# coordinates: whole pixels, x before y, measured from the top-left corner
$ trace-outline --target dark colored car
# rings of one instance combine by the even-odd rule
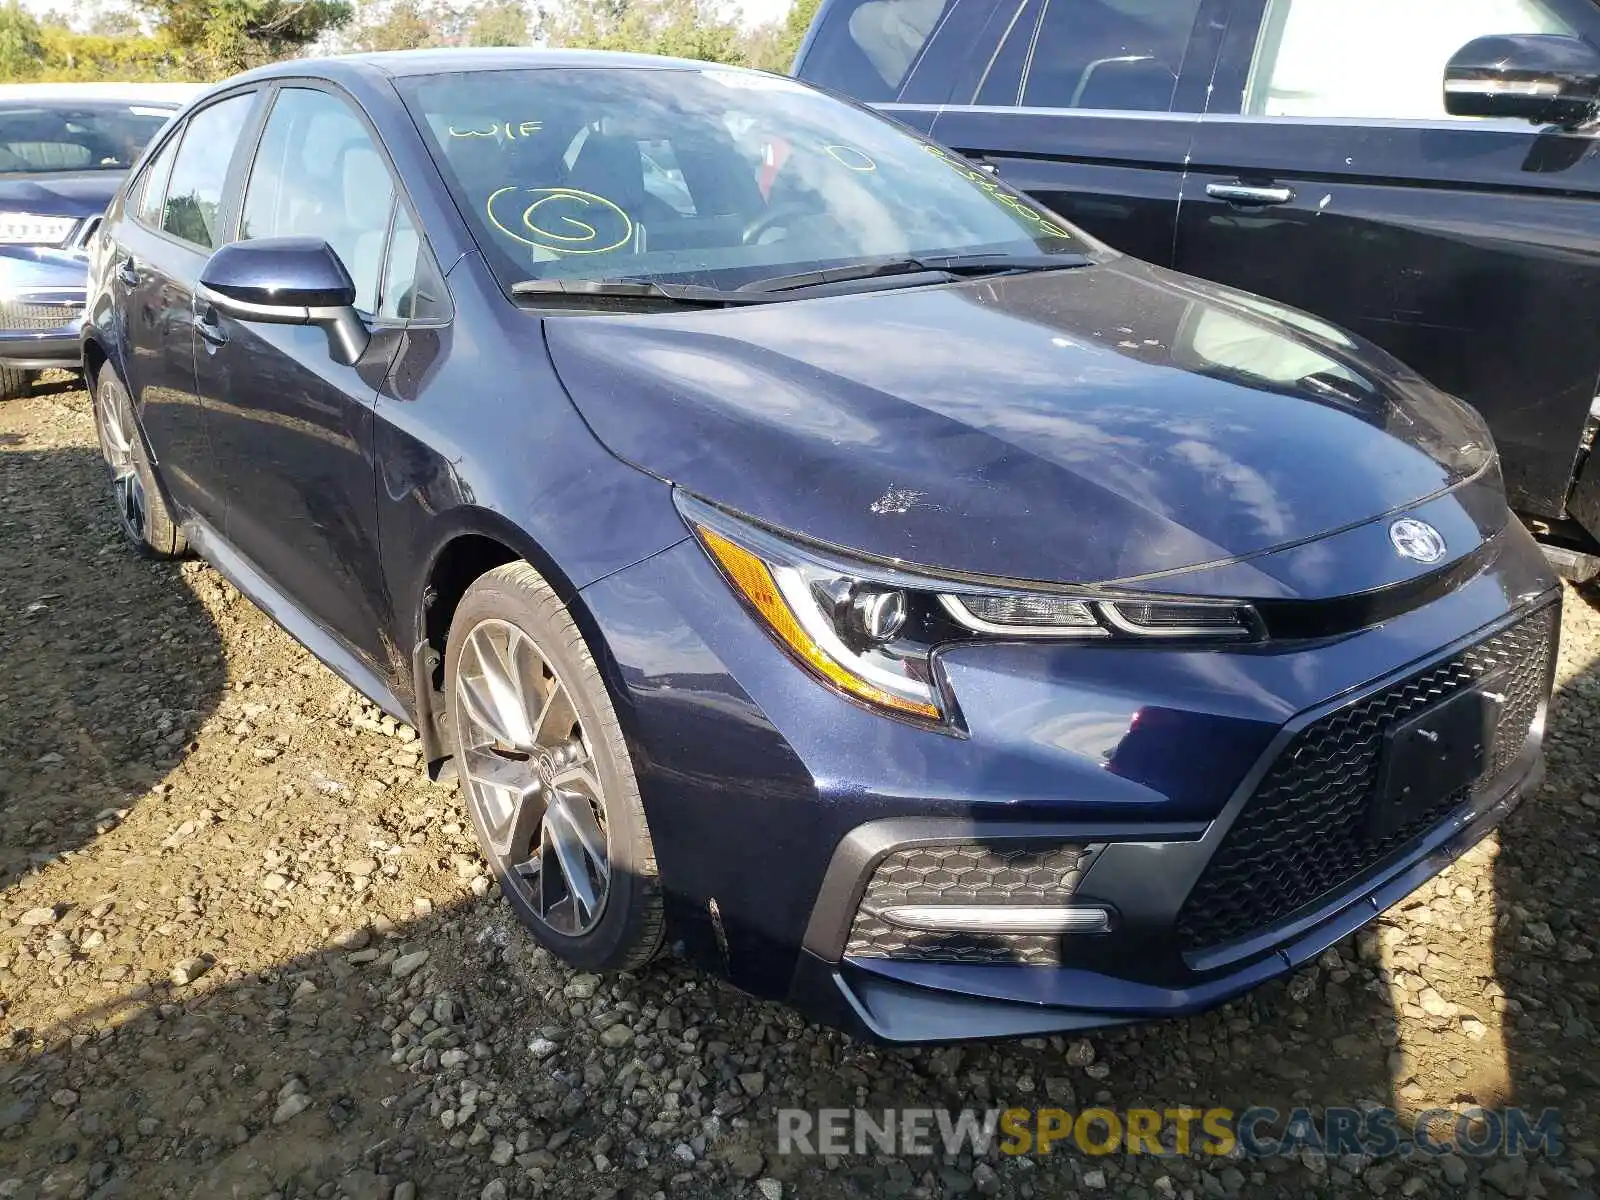
[[[144,85],[156,95],[140,96],[141,85],[37,85],[0,89],[0,400],[23,391],[40,369],[78,367],[81,346],[80,329],[86,293],[87,246],[113,194],[147,142],[181,106],[162,85]]]
[[[1374,348],[1302,314],[1111,252],[971,166],[864,109],[776,76],[657,58],[531,51],[456,51],[282,63],[219,85],[160,138],[111,210],[95,264],[84,354],[125,533],[148,553],[199,552],[363,694],[417,727],[434,770],[452,760],[476,831],[505,894],[545,946],[585,969],[640,966],[666,942],[744,988],[861,1034],[916,1041],[1073,1028],[1199,1010],[1302,962],[1406,894],[1483,834],[1536,782],[1560,596],[1535,543],[1507,510],[1493,444],[1477,415]]]
[[[1600,568],[1600,463],[1591,457],[1600,366],[1600,325],[1586,318],[1600,307],[1600,160],[1592,152],[1596,95],[1600,82],[1600,7],[1591,0],[1497,0],[1443,5],[1315,0],[825,0],[795,67],[799,77],[872,103],[986,166],[1086,231],[1142,259],[1293,304],[1373,341],[1484,414],[1501,451],[1509,499],[1568,575],[1584,579]]]

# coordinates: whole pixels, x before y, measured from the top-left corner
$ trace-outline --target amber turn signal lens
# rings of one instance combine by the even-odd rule
[[[932,720],[940,720],[941,714],[936,706],[895,695],[858,677],[835,660],[809,635],[783,598],[777,583],[767,565],[752,553],[704,525],[697,525],[697,532],[736,589],[740,592],[778,638],[806,667],[839,689],[867,703]]]

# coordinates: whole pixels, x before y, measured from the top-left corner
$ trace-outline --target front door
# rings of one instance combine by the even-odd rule
[[[350,367],[336,362],[320,328],[238,321],[201,302],[196,311],[195,377],[220,472],[227,481],[227,509],[223,535],[234,551],[279,588],[290,603],[384,676],[392,658],[384,642],[392,621],[377,546],[375,475],[371,451],[375,399],[396,344],[394,337],[375,336],[363,359]],[[282,87],[275,93],[240,205],[238,237],[311,236],[327,240],[356,283],[356,307],[369,319],[377,310],[377,295],[395,194],[388,169],[358,111],[341,96],[305,87]]]
[[[1583,428],[1600,378],[1600,284],[1600,161],[1592,135],[1540,130],[1524,122],[1450,118],[1443,108],[1444,63],[1463,44],[1483,34],[1574,33],[1600,45],[1600,11],[1588,0],[1483,0],[1451,6],[1420,0],[1240,0],[1219,62],[1210,107],[1197,129],[1181,207],[1175,262],[1176,268],[1298,306],[1372,340],[1445,390],[1471,402],[1487,418],[1499,446],[1513,508],[1534,516],[1561,516]]]

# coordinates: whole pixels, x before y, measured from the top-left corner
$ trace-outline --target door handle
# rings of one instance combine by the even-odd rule
[[[129,286],[137,286],[141,280],[135,261],[130,255],[121,259],[116,265],[116,274],[121,281]]]
[[[1294,198],[1294,191],[1288,187],[1265,185],[1250,185],[1239,182],[1214,182],[1206,185],[1206,193],[1209,197],[1235,204],[1250,206],[1278,205],[1291,202]]]
[[[194,327],[198,335],[205,341],[213,346],[220,347],[228,341],[228,336],[215,320],[215,310],[208,306],[205,311],[196,314],[194,318]]]

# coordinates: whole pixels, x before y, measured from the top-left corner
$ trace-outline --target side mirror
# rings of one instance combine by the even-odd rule
[[[355,309],[355,286],[343,264],[327,243],[317,238],[285,237],[236,242],[218,249],[201,270],[196,297],[235,319],[254,322],[319,326],[325,330],[331,355],[341,364],[351,365],[360,359],[370,340],[369,331]]]
[[[1473,40],[1452,56],[1446,67],[1444,82],[1445,110],[1455,116],[1523,118],[1537,124],[1552,124],[1571,129],[1593,119],[1600,96],[1600,52],[1576,36],[1530,35],[1487,36]]]

